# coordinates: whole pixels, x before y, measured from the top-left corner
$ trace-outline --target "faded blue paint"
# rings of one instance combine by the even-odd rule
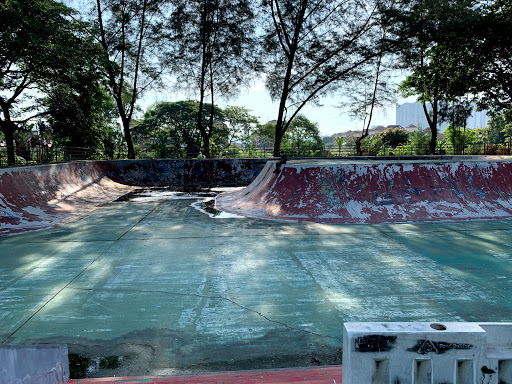
[[[170,160],[134,160],[102,161],[97,163],[110,179],[123,184],[145,187],[150,186],[154,187],[171,186],[245,186],[254,180],[269,159],[172,159]]]

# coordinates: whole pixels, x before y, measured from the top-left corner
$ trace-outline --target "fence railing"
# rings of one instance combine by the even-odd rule
[[[15,166],[26,165],[43,164],[65,162],[77,160],[82,160],[99,159],[104,158],[102,154],[99,154],[89,148],[81,147],[60,147],[56,148],[48,147],[44,147],[24,148],[14,148],[15,158]],[[8,150],[6,146],[0,146],[0,166],[8,166]]]
[[[371,156],[416,156],[429,155],[429,148],[424,146],[418,147],[408,145],[402,145],[397,147],[383,146],[375,148],[362,147],[362,152],[358,154],[354,146],[316,146],[284,146],[280,149],[288,158],[299,157],[326,157]],[[109,155],[89,148],[65,147],[37,147],[33,148],[15,148],[15,166],[65,162],[78,160],[127,159],[126,151],[115,152]],[[493,144],[480,144],[468,146],[464,148],[442,147],[436,149],[436,155],[511,155],[512,151],[510,145],[504,144],[499,145]],[[213,158],[273,158],[273,146],[245,148],[238,146],[234,146],[211,152]],[[157,152],[146,148],[136,154],[137,158],[152,159],[162,158]],[[0,166],[8,166],[7,155],[7,147],[0,145]]]

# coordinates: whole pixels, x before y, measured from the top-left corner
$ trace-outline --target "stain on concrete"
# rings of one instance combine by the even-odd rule
[[[104,204],[75,221],[47,230],[0,238],[0,331],[3,341],[18,343],[62,342],[68,344],[71,352],[93,359],[103,356],[124,356],[119,367],[99,369],[90,375],[107,376],[163,375],[206,371],[274,368],[336,363],[341,358],[342,324],[346,321],[440,321],[511,321],[512,220],[430,223],[346,225],[260,220],[252,218],[214,220],[191,205],[213,197],[179,199],[144,196],[145,201],[128,200]]]
[[[354,342],[355,342],[355,352],[386,352],[392,350],[396,341],[397,337],[395,336],[373,335],[369,335],[356,338]]]

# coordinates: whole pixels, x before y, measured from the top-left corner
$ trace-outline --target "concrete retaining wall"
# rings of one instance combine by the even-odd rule
[[[263,168],[267,161],[266,159],[176,159],[172,160],[136,160],[102,161],[98,163],[105,175],[114,181],[124,184],[142,187],[185,186],[215,186],[232,187],[245,186],[251,183]]]
[[[464,161],[429,160],[403,161],[356,161],[324,161],[314,160],[289,162],[276,173],[274,164],[269,162],[254,182],[243,190],[220,195],[217,199],[218,208],[240,215],[283,220],[308,221],[326,223],[353,223],[358,224],[373,223],[410,222],[496,219],[512,219],[512,160],[488,159],[478,161],[465,159]]]
[[[101,168],[94,162],[78,162],[72,163],[0,169],[0,234],[10,234],[41,229],[65,222],[88,212],[96,206],[115,199],[134,188],[114,182],[105,176]]]
[[[512,323],[345,323],[343,341],[343,384],[358,384],[362,383],[375,384],[407,383],[418,384],[449,383],[478,384],[512,384]]]
[[[68,383],[70,374],[69,369],[68,349],[67,345],[4,345],[0,344],[0,384],[57,384]]]
[[[24,167],[0,169],[0,235],[17,233],[47,228],[73,219],[89,212],[97,206],[112,201],[137,187],[190,186],[247,186],[258,174],[267,162],[263,159],[209,159],[207,160],[134,160],[108,161],[91,161]]]

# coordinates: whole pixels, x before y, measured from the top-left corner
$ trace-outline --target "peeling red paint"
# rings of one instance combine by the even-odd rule
[[[327,223],[373,223],[489,219],[512,219],[512,161],[495,161],[411,162],[364,162],[354,163],[342,162],[338,165],[323,165],[318,162],[306,163],[292,162],[281,167],[279,173],[274,174],[275,162],[269,162],[255,181],[242,191],[220,195],[217,199],[218,208],[237,214],[273,219],[307,221]]]
[[[102,171],[95,162],[80,162],[75,163],[5,169],[0,171],[0,235],[17,233],[46,228],[68,221],[75,217],[88,212],[96,206],[112,200],[128,192],[134,188],[116,183],[105,177]]]
[[[0,169],[0,235],[10,234],[42,229],[68,221],[90,211],[98,205],[109,202],[130,191],[135,187],[188,186],[243,186],[249,184],[263,168],[265,159],[178,159],[176,160],[130,160],[108,161],[89,161],[17,168]]]

